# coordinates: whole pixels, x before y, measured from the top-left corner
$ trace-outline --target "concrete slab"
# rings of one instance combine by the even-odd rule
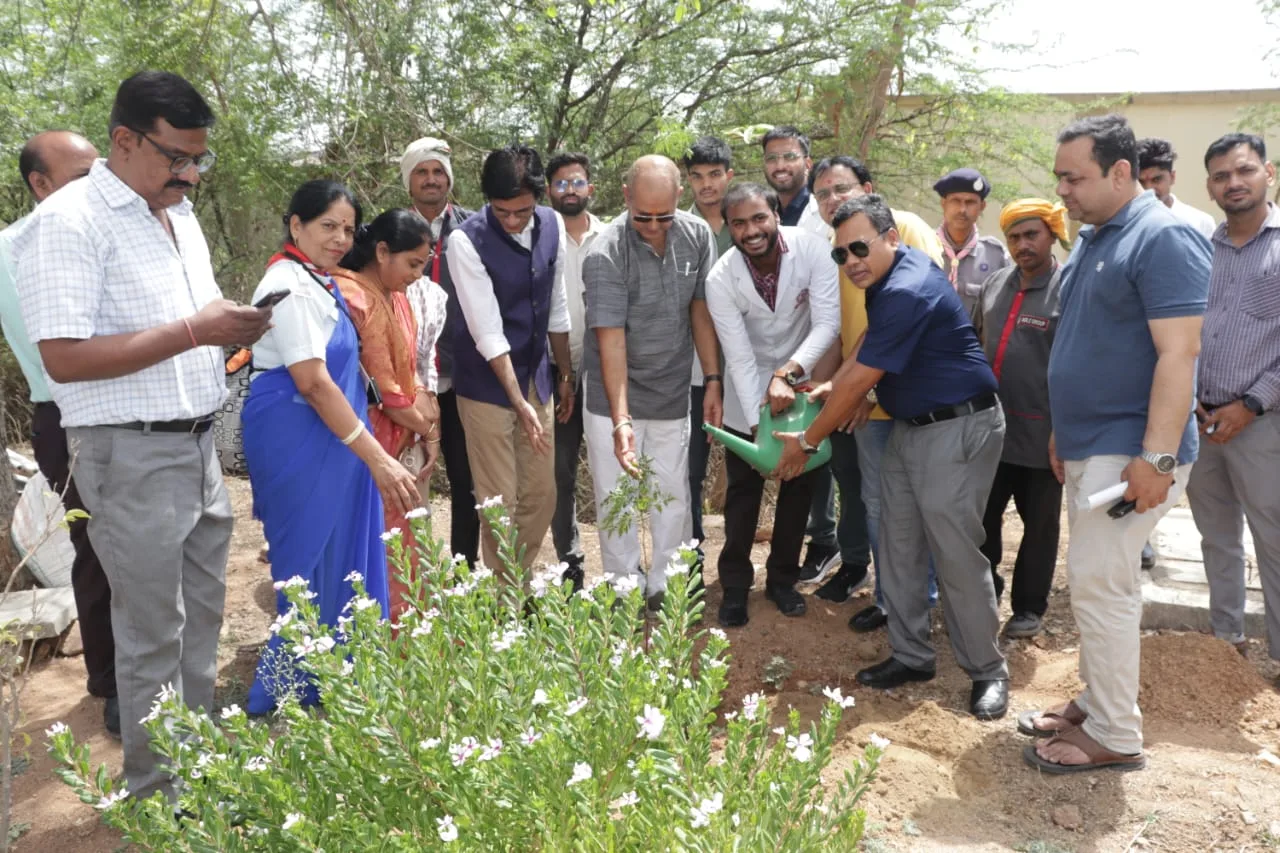
[[[1157,565],[1149,572],[1144,572],[1143,596],[1144,602],[1142,627],[1211,632],[1209,617],[1209,592],[1200,549],[1201,538],[1187,507],[1175,507],[1161,521],[1152,540],[1158,554]],[[1265,610],[1257,572],[1257,563],[1252,540],[1246,527],[1245,536],[1247,593],[1246,598],[1245,632],[1247,636],[1265,637]]]
[[[8,593],[0,596],[0,628],[17,633],[25,639],[40,639],[58,636],[77,618],[77,614],[73,590],[70,586],[45,589],[34,589]]]

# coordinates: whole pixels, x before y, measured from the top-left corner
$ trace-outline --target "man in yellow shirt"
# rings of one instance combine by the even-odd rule
[[[847,600],[867,579],[868,558],[878,561],[880,502],[880,461],[893,424],[888,414],[869,396],[868,401],[843,428],[830,436],[833,454],[830,468],[841,494],[841,515],[837,531],[842,560],[840,570],[816,594],[837,603]],[[822,218],[829,224],[842,203],[875,191],[869,168],[850,156],[837,156],[819,161],[810,174],[811,188]],[[830,376],[858,347],[867,328],[865,293],[840,272],[841,337],[814,369],[814,376]],[[908,211],[892,210],[901,242],[925,253],[942,268],[943,249],[936,234],[921,217]],[[877,581],[876,602],[855,614],[849,622],[851,629],[864,633],[883,626],[887,619]],[[932,565],[930,569],[930,604],[938,599]],[[821,398],[831,385],[826,381],[815,390]],[[815,508],[820,497],[815,493]]]

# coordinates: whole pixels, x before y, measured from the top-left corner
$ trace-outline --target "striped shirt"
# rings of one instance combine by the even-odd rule
[[[1256,398],[1268,412],[1280,406],[1280,209],[1269,203],[1267,217],[1258,233],[1237,248],[1227,235],[1226,224],[1219,225],[1213,237],[1213,262],[1198,371],[1199,399],[1207,406],[1219,406],[1239,399],[1246,394]]]

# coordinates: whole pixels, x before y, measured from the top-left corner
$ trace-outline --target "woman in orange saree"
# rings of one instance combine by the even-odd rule
[[[334,274],[360,337],[360,364],[373,381],[379,400],[370,400],[369,419],[373,436],[388,453],[397,458],[421,438],[425,442],[427,463],[418,476],[429,477],[439,453],[439,411],[417,374],[417,324],[404,291],[421,277],[430,253],[430,230],[424,218],[412,211],[395,208],[383,213],[358,233],[354,245]],[[412,578],[389,564],[390,619],[394,622],[412,603],[407,595]],[[398,528],[408,535],[409,525],[406,517],[387,506],[385,513],[386,530]],[[412,548],[406,550],[410,573],[417,557]]]

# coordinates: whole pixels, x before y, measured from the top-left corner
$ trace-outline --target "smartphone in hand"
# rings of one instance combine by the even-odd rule
[[[267,294],[252,305],[256,308],[269,308],[273,307],[288,297],[292,292],[288,289],[278,289]]]

